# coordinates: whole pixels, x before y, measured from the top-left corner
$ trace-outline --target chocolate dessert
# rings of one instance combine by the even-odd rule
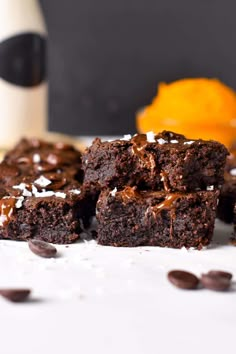
[[[103,142],[99,139],[95,139],[91,147],[87,149],[83,156],[84,184],[92,190],[100,190],[106,188],[112,189],[117,188],[118,190],[123,188],[127,185],[132,186],[136,186],[141,189],[176,191],[182,192],[200,190],[217,189],[224,181],[223,176],[225,161],[228,151],[223,145],[215,141],[193,140],[187,139],[182,135],[171,132],[163,131],[162,133],[155,135],[153,133],[141,134],[133,136],[125,136],[123,139]]]
[[[157,246],[179,248],[184,246],[188,248],[193,247],[200,249],[204,246],[208,245],[212,238],[217,205],[218,191],[201,191],[185,193],[178,192],[168,193],[164,191],[139,191],[134,187],[127,187],[122,190],[103,191],[100,196],[97,204],[98,236],[97,240],[99,244],[114,246],[125,246],[129,247],[138,246]]]
[[[236,216],[234,216],[235,212],[236,196],[236,151],[232,151],[226,160],[226,164],[224,176],[224,183],[221,189],[217,211],[217,217],[223,221],[227,223],[232,223],[236,220]]]
[[[8,239],[21,240],[36,239],[54,243],[69,243],[79,238],[81,232],[83,227],[83,223],[87,225],[91,216],[94,214],[95,206],[95,201],[94,196],[88,194],[82,185],[83,174],[81,168],[81,153],[72,146],[62,143],[49,143],[36,139],[22,139],[13,150],[9,151],[0,165],[0,237]]]

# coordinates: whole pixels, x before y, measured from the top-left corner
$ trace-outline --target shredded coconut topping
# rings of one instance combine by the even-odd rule
[[[39,154],[37,153],[36,152],[33,156],[33,163],[39,163],[41,160],[41,158]]]
[[[182,144],[186,145],[190,145],[195,142],[193,141],[187,141]]]
[[[42,187],[46,187],[53,182],[51,182],[51,181],[42,175],[38,178],[38,179],[33,182]]]
[[[38,191],[38,190],[33,184],[32,186],[32,194],[35,195]]]
[[[56,197],[63,198],[65,199],[66,197],[66,193],[60,192],[56,192],[54,193]]]
[[[156,140],[158,141],[157,142],[161,145],[162,145],[166,143],[167,143],[167,141],[161,138]]]
[[[52,191],[43,191],[41,192],[37,192],[33,193],[35,197],[50,197],[56,194]]]
[[[123,140],[127,141],[131,139],[132,138],[131,134],[126,134],[123,136],[124,137],[119,140]]]
[[[23,191],[24,189],[25,191],[26,185],[25,183],[20,183],[19,185],[15,185],[11,188],[15,189],[19,189]]]
[[[117,192],[117,188],[115,187],[110,193],[110,195],[114,197],[115,196]]]
[[[206,190],[207,188],[207,191],[211,191],[214,190],[214,185],[210,185],[212,186],[207,186]]]
[[[235,176],[236,176],[236,168],[234,168],[230,170],[230,175]]]
[[[62,198],[66,198],[66,193],[60,192],[49,191],[45,191],[45,189],[42,190],[42,192],[38,192],[38,190],[33,184],[32,186],[32,192],[33,196],[38,197],[49,197],[54,196]]]
[[[146,133],[147,141],[147,142],[151,143],[155,143],[156,142],[155,138],[155,134],[151,131]]]
[[[78,195],[81,194],[81,190],[79,189],[73,189],[68,192]]]
[[[32,194],[29,190],[28,191],[26,187],[23,191],[22,195],[25,197],[31,197],[32,195]]]
[[[17,198],[16,197],[17,201],[15,205],[16,208],[21,208],[23,204],[24,198],[23,196]]]

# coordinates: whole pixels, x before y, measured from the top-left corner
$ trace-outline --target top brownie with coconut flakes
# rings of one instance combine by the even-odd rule
[[[136,186],[140,189],[145,189],[173,191],[178,191],[182,192],[200,190],[214,190],[223,184],[225,162],[228,152],[224,145],[216,141],[195,140],[187,139],[183,135],[168,131],[164,131],[156,135],[151,132],[145,134],[125,135],[123,139],[102,142],[100,139],[96,138],[91,145],[85,152],[82,157],[82,167],[84,171],[84,185],[92,190],[111,189],[121,189],[125,186]]]

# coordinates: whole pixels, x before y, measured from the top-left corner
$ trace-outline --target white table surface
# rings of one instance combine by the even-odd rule
[[[32,301],[28,303],[14,304],[0,298],[0,348],[2,354],[85,354],[89,353],[114,354],[144,354],[180,353],[185,354],[214,353],[235,353],[236,349],[235,339],[236,333],[236,288],[235,283],[230,292],[224,293],[206,290],[186,291],[174,288],[166,279],[166,274],[169,270],[177,268],[192,271],[198,275],[211,269],[220,269],[232,271],[236,280],[236,248],[227,244],[232,228],[217,222],[214,241],[210,247],[201,251],[184,249],[178,250],[162,248],[141,247],[137,248],[116,248],[100,246],[94,241],[81,241],[68,247],[59,245],[60,256],[55,259],[43,259],[30,252],[26,242],[0,241],[0,287],[29,287],[33,289]]]

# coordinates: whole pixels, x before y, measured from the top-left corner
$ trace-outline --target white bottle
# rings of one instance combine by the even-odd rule
[[[46,39],[47,35],[46,28],[40,6],[37,0],[0,0],[0,147],[8,147],[16,143],[19,138],[23,136],[41,136],[45,131],[47,127],[47,93],[46,70]]]

